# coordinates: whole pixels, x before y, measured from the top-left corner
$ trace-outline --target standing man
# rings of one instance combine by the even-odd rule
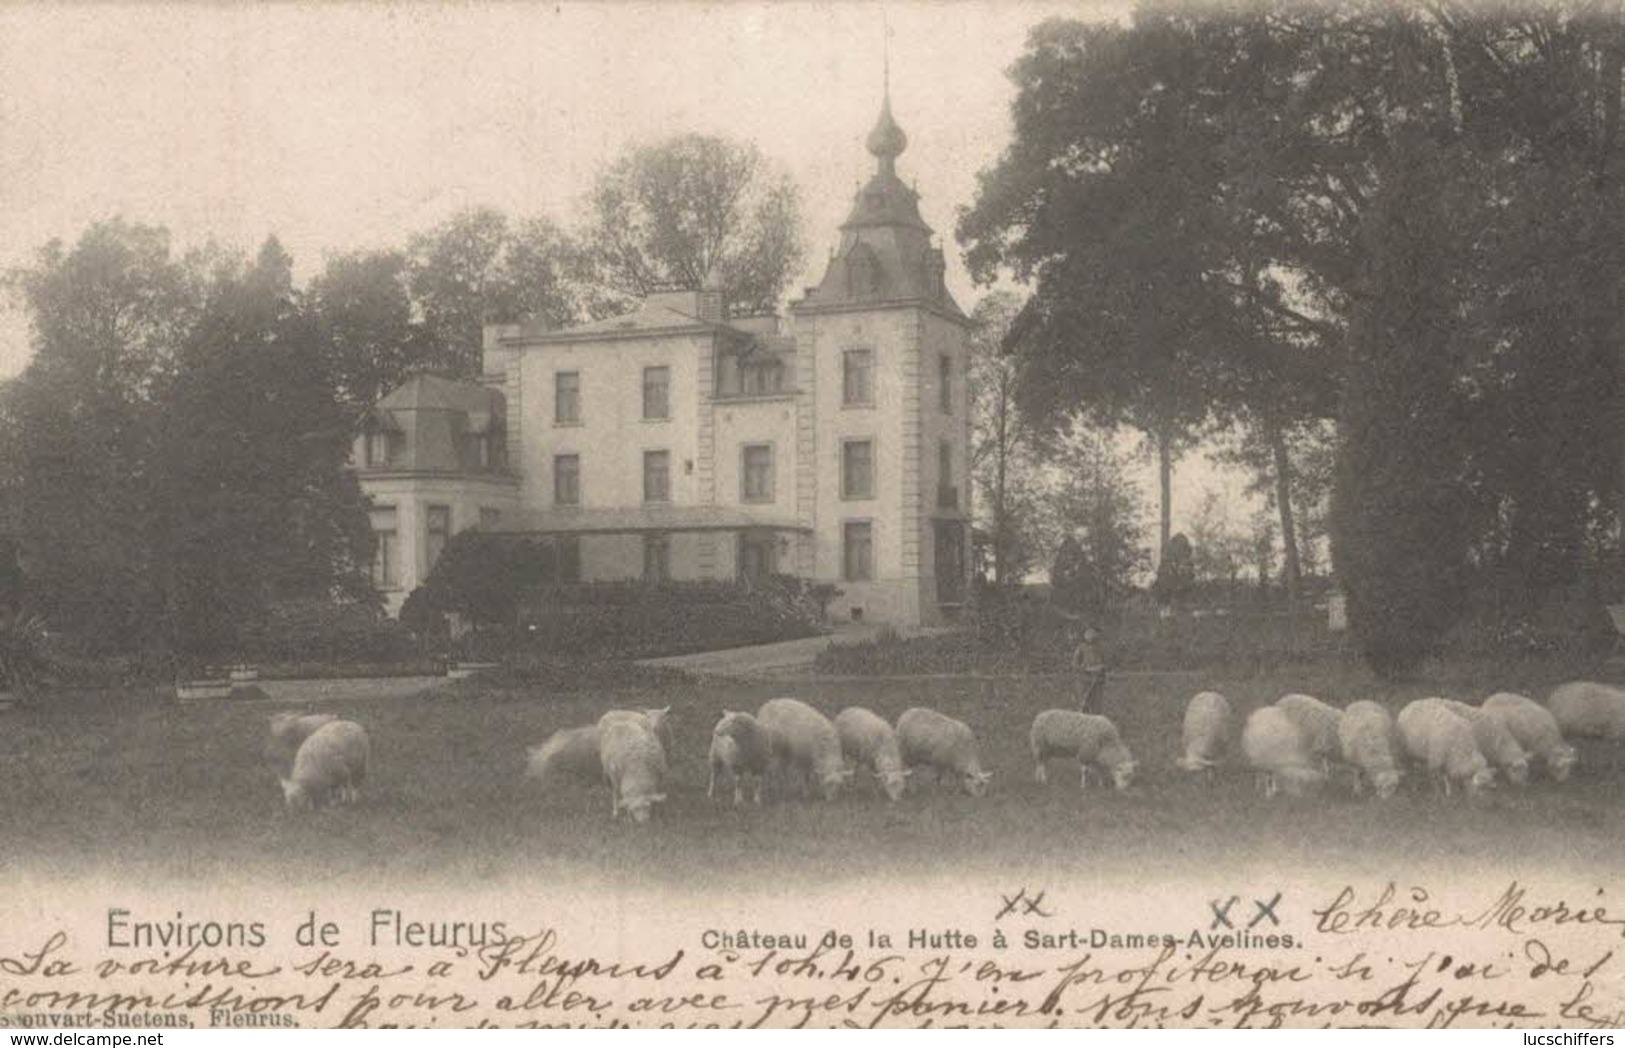
[[[1072,665],[1077,677],[1080,713],[1097,712],[1103,697],[1107,674],[1106,662],[1098,631],[1092,626],[1086,626],[1082,632],[1082,637],[1072,653]]]

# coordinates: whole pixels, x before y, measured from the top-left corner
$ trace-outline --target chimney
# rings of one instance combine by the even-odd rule
[[[696,296],[696,307],[698,319],[712,324],[723,324],[727,322],[728,316],[726,293],[718,267],[713,265],[707,274],[700,290]]]

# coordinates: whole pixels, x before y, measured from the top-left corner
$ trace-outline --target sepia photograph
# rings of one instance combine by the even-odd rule
[[[1622,1028],[1625,1009],[1625,0],[856,0],[505,3],[341,2],[0,5],[0,879],[0,1026],[8,1031],[349,1028]]]

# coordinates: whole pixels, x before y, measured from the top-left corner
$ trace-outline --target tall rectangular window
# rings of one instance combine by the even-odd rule
[[[939,388],[940,410],[944,413],[951,414],[953,410],[953,387],[952,360],[950,356],[942,353],[939,357]]]
[[[562,583],[571,584],[582,582],[580,538],[575,535],[562,535],[557,540],[558,581]]]
[[[365,465],[376,467],[388,465],[391,457],[391,444],[390,433],[386,430],[373,430],[366,435],[366,460]]]
[[[771,502],[774,498],[773,449],[770,444],[745,445],[742,449],[741,478],[741,500],[745,502]]]
[[[643,579],[647,582],[662,582],[670,579],[670,538],[664,534],[646,534],[643,540]]]
[[[555,423],[560,424],[578,424],[581,420],[581,382],[579,372],[571,371],[555,372]]]
[[[860,522],[846,522],[843,526],[843,578],[847,581],[870,581],[873,577],[873,555],[872,524],[866,521]]]
[[[874,354],[870,349],[846,350],[843,355],[843,404],[847,406],[872,406],[874,402]]]
[[[777,539],[770,533],[765,534],[748,531],[741,533],[738,548],[738,573],[741,579],[762,580],[777,572]]]
[[[563,454],[554,456],[554,500],[556,505],[565,506],[575,506],[580,504],[580,459],[578,454]]]
[[[426,507],[425,526],[425,538],[426,570],[432,571],[451,535],[451,507],[440,505],[431,505]]]
[[[662,420],[670,418],[670,368],[665,366],[645,367],[643,373],[643,420]]]
[[[953,444],[947,440],[940,440],[938,451],[938,506],[942,508],[956,508],[958,504],[958,494],[953,471]]]
[[[670,453],[661,449],[660,451],[645,451],[643,458],[643,490],[645,502],[670,502]]]
[[[374,507],[370,513],[372,530],[375,541],[375,547],[372,568],[372,582],[378,590],[396,589],[400,585],[397,522],[397,513],[395,507]]]
[[[874,491],[874,453],[873,442],[869,440],[848,440],[841,445],[841,471],[842,497],[848,499],[872,498]]]
[[[783,388],[784,367],[781,361],[775,358],[748,363],[741,366],[740,373],[743,392],[747,394],[772,394],[781,392]]]

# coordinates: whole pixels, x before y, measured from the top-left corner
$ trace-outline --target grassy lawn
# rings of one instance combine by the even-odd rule
[[[1313,867],[1378,875],[1395,860],[1492,871],[1514,850],[1583,870],[1614,869],[1620,859],[1625,762],[1614,746],[1582,743],[1582,765],[1571,783],[1502,791],[1477,803],[1434,797],[1417,782],[1384,804],[1333,793],[1315,800],[1261,800],[1245,771],[1233,770],[1206,786],[1173,770],[1184,703],[1200,687],[1218,687],[1243,711],[1297,689],[1341,703],[1368,696],[1397,706],[1427,692],[1480,698],[1498,684],[1464,678],[1392,691],[1351,670],[1328,668],[1226,680],[1179,673],[1121,676],[1111,683],[1108,706],[1141,763],[1142,779],[1130,793],[1079,792],[1073,769],[1056,765],[1048,787],[1035,784],[1025,738],[1034,713],[1070,701],[1054,681],[957,679],[706,685],[546,696],[466,686],[408,698],[360,700],[327,707],[367,725],[374,744],[374,774],[359,806],[298,817],[284,815],[278,785],[260,759],[264,722],[276,705],[220,702],[165,707],[146,700],[62,704],[0,715],[0,808],[7,828],[0,868],[214,880],[242,870],[289,884],[330,878],[377,884],[521,874],[541,881],[557,877],[757,883],[880,873],[1043,870],[1106,873],[1221,864],[1227,868]],[[833,805],[796,800],[759,809],[707,801],[705,756],[711,727],[720,708],[750,709],[778,694],[797,694],[832,715],[845,705],[864,704],[891,719],[911,705],[930,705],[968,721],[982,741],[983,763],[995,773],[989,797],[979,800],[930,788],[893,806],[875,795],[870,782]],[[611,822],[605,788],[584,786],[546,795],[521,778],[525,747],[558,728],[590,722],[604,709],[667,703],[676,707],[678,743],[669,801],[646,828]]]

